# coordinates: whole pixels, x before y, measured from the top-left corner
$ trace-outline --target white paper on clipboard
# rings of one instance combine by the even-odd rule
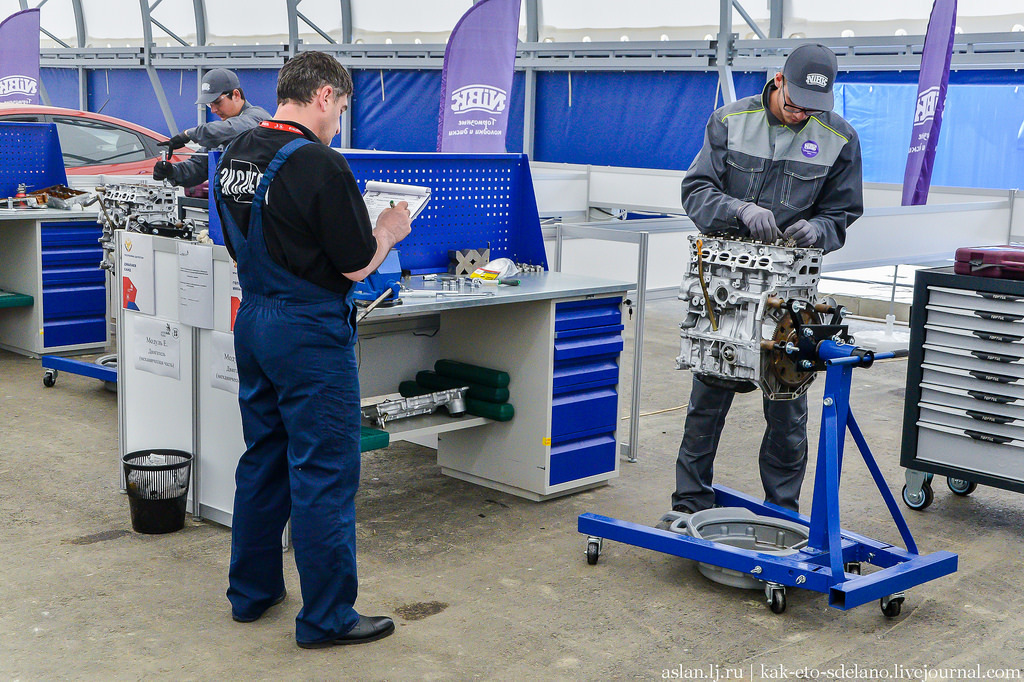
[[[363,196],[369,215],[371,225],[376,225],[378,217],[383,210],[402,201],[407,201],[412,220],[415,219],[429,201],[431,191],[429,187],[372,181],[367,181]]]

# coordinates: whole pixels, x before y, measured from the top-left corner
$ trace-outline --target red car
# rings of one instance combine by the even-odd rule
[[[0,103],[0,121],[40,122],[56,124],[67,175],[134,175],[151,174],[153,166],[161,158],[165,147],[157,147],[157,142],[168,140],[166,136],[125,120],[95,113],[49,106]],[[172,162],[184,161],[186,156],[176,155],[171,157]]]

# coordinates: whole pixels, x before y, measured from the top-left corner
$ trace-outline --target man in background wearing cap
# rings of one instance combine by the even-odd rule
[[[844,245],[847,227],[863,214],[862,162],[858,135],[849,123],[832,111],[837,62],[831,50],[820,44],[803,44],[792,51],[783,68],[765,86],[761,93],[718,108],[708,120],[703,147],[692,163],[681,186],[683,208],[702,233],[723,234],[766,242],[784,241],[795,246],[821,248],[826,254]],[[694,375],[676,471],[676,490],[672,497],[673,510],[693,513],[714,506],[712,479],[714,459],[726,417],[735,393],[754,389],[753,384]],[[807,462],[807,399],[805,394],[796,400],[762,400],[767,426],[760,449],[759,466],[766,501],[796,511]]]
[[[208,72],[202,79],[201,93],[195,104],[206,104],[221,120],[201,124],[177,134],[169,140],[158,144],[169,147],[172,151],[184,146],[190,141],[198,143],[203,149],[186,161],[175,164],[165,160],[158,161],[153,168],[153,179],[158,180],[170,180],[177,186],[192,187],[208,180],[208,158],[206,152],[223,148],[241,133],[256,127],[261,121],[271,119],[270,114],[262,108],[247,102],[237,76],[230,70],[218,68]]]

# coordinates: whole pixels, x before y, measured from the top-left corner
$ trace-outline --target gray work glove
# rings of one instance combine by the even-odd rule
[[[792,239],[799,247],[811,247],[817,244],[821,235],[821,230],[818,225],[806,220],[800,220],[787,227],[783,235],[784,239]]]
[[[756,240],[766,242],[773,242],[779,239],[781,234],[777,226],[774,214],[768,209],[759,206],[753,203],[745,203],[737,213],[737,217],[747,229],[747,235]]]

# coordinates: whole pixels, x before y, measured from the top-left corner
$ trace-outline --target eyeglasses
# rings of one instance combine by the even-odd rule
[[[784,83],[782,90],[783,94],[783,109],[788,112],[802,114],[808,117],[815,116],[825,112],[822,110],[802,108],[792,104],[788,94],[788,83]]]
[[[221,94],[221,95],[211,102],[206,105],[211,109],[215,106],[219,106],[224,98],[233,95],[233,91],[225,92]]]

